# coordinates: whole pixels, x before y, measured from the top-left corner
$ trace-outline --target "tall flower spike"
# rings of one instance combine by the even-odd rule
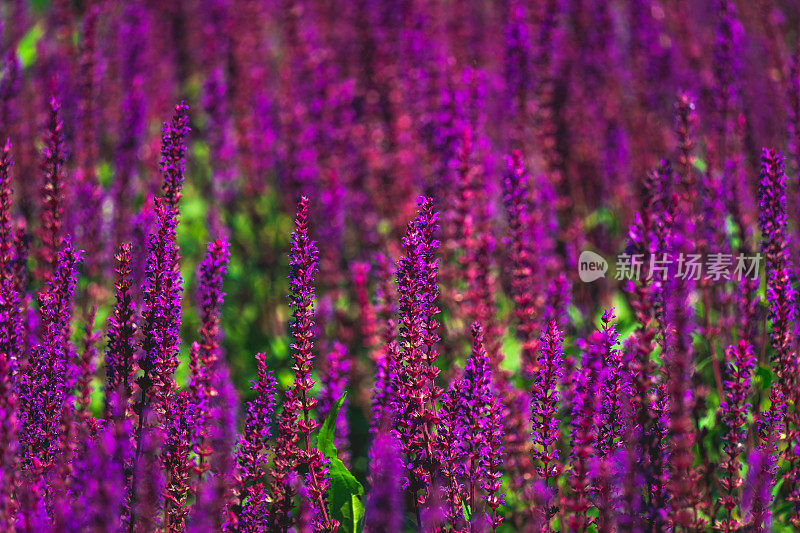
[[[264,353],[258,353],[256,357],[258,368],[258,380],[252,382],[251,388],[258,394],[254,400],[246,404],[245,427],[243,434],[239,438],[239,444],[236,457],[237,463],[235,482],[238,498],[236,505],[241,517],[239,523],[230,522],[226,526],[226,531],[237,530],[254,533],[266,528],[265,518],[267,511],[267,503],[264,483],[265,467],[263,457],[273,433],[271,427],[275,409],[275,399],[277,384],[272,372],[268,371]]]
[[[133,408],[138,418],[134,435],[136,443],[130,492],[133,498],[139,498],[138,478],[140,459],[146,426],[145,422],[148,414],[154,414],[157,427],[166,423],[165,416],[176,387],[173,374],[178,362],[179,332],[181,309],[182,280],[178,266],[179,255],[175,237],[176,213],[160,199],[155,199],[157,222],[156,230],[149,238],[144,295],[144,310],[141,322],[143,326],[142,352],[138,360],[138,366],[142,373],[137,380],[138,398]],[[135,522],[137,509],[143,502],[133,501],[130,522]]]
[[[11,221],[12,198],[11,179],[11,170],[13,163],[11,156],[11,142],[7,139],[0,151],[0,300],[2,304],[0,308],[0,353],[4,353],[9,371],[9,378],[15,371],[15,365],[16,359],[22,356],[22,344],[23,328],[21,312],[20,291],[20,282],[15,263],[18,258],[15,241],[16,237]]]
[[[171,395],[175,388],[173,374],[178,362],[177,358],[179,341],[180,307],[182,288],[182,281],[178,267],[178,251],[175,239],[175,229],[177,221],[170,206],[157,199],[156,203],[157,225],[154,233],[150,236],[148,248],[147,275],[145,282],[144,312],[142,317],[143,329],[142,351],[139,361],[139,367],[145,372],[139,379],[139,387],[142,392],[142,401],[148,396],[154,396],[156,413],[160,415],[165,412]]]
[[[511,282],[513,287],[514,315],[516,321],[517,335],[522,345],[522,362],[526,371],[535,369],[536,340],[534,336],[536,307],[532,283],[534,272],[533,263],[535,259],[527,233],[529,204],[527,200],[529,178],[520,152],[515,151],[507,160],[507,168],[504,184],[505,191],[504,202],[508,227],[508,235],[506,239],[511,265]]]
[[[57,266],[57,253],[60,249],[63,240],[62,225],[64,198],[64,183],[63,166],[66,158],[64,142],[63,126],[60,116],[60,102],[55,98],[51,98],[49,105],[49,109],[47,129],[44,139],[42,168],[45,178],[42,190],[41,223],[39,230],[39,236],[41,240],[41,247],[38,251],[39,267],[39,279],[48,280]]]
[[[43,472],[51,467],[62,443],[61,413],[68,397],[72,393],[74,373],[73,361],[74,351],[69,341],[71,335],[70,324],[72,313],[73,295],[77,278],[77,267],[81,259],[81,252],[76,252],[67,238],[65,247],[59,254],[59,261],[57,269],[39,297],[43,336],[41,344],[34,346],[26,367],[21,370],[18,386],[20,393],[20,448],[22,461],[29,469],[37,461]]]
[[[440,418],[437,435],[439,454],[438,458],[441,463],[440,474],[443,479],[443,490],[446,497],[446,517],[450,527],[455,531],[461,531],[463,524],[463,509],[461,503],[461,497],[464,491],[461,468],[464,456],[459,439],[462,423],[459,413],[463,380],[457,380],[440,398],[441,405]]]
[[[549,512],[553,504],[557,481],[563,467],[560,462],[558,445],[559,431],[557,414],[559,406],[559,396],[558,387],[563,378],[562,336],[554,320],[550,320],[542,336],[539,363],[540,372],[536,376],[533,387],[533,397],[532,410],[534,457],[540,464],[537,469],[543,484],[540,490],[541,507]],[[546,522],[549,522],[549,515]]]
[[[291,512],[294,505],[293,499],[296,493],[292,480],[297,473],[300,455],[298,431],[298,419],[299,401],[294,397],[294,393],[291,388],[285,393],[282,412],[278,419],[278,429],[275,447],[275,456],[273,468],[271,472],[270,495],[272,504],[269,508],[267,517],[268,529],[274,531],[286,531],[292,524]]]
[[[310,239],[308,228],[308,197],[302,197],[298,206],[290,258],[291,273],[289,302],[293,310],[292,333],[294,341],[291,346],[294,356],[295,363],[293,367],[296,375],[293,387],[293,393],[299,404],[303,416],[299,421],[301,462],[307,464],[308,470],[307,489],[315,508],[317,527],[325,531],[336,531],[339,522],[329,517],[325,501],[325,494],[328,486],[327,473],[323,457],[320,451],[311,445],[311,436],[318,424],[313,418],[312,410],[317,402],[310,394],[310,389],[315,385],[311,373],[314,361],[313,347],[314,331],[314,279],[318,266],[318,252],[316,242]]]
[[[764,255],[767,281],[767,298],[769,302],[769,316],[772,322],[772,330],[770,335],[772,346],[775,351],[774,370],[778,377],[778,382],[784,395],[788,395],[791,391],[794,376],[792,356],[795,345],[795,292],[791,285],[792,269],[788,252],[786,200],[786,177],[784,171],[783,157],[780,153],[765,149],[762,154],[761,177],[759,190],[760,202],[759,224],[762,235],[761,249]]]
[[[567,520],[571,531],[586,532],[593,521],[588,512],[591,505],[591,477],[590,466],[597,449],[599,424],[601,420],[602,404],[602,392],[605,379],[605,370],[603,366],[604,339],[602,332],[594,331],[590,337],[583,359],[583,365],[577,373],[572,412],[571,459],[572,470],[569,481],[570,489],[566,503],[569,516]]]
[[[603,386],[603,402],[602,417],[598,437],[598,452],[602,455],[608,455],[617,447],[622,444],[622,425],[627,421],[627,414],[623,412],[621,398],[629,394],[628,381],[624,375],[624,364],[621,351],[617,347],[619,336],[612,321],[616,316],[613,308],[605,311],[602,317],[602,348],[603,366],[607,372]]]
[[[396,371],[398,378],[395,405],[397,416],[394,427],[397,438],[401,442],[410,472],[408,489],[414,497],[416,516],[420,517],[418,504],[425,500],[436,465],[434,454],[434,429],[438,423],[439,416],[436,401],[441,391],[433,382],[439,371],[433,364],[436,353],[435,342],[430,342],[436,338],[435,295],[431,292],[437,283],[435,272],[434,243],[430,226],[435,220],[431,214],[429,200],[419,198],[420,208],[414,221],[409,224],[403,242],[405,253],[399,261],[396,274],[399,299],[399,344],[401,348],[397,361]]]
[[[738,345],[728,347],[725,353],[726,361],[725,400],[721,402],[720,409],[725,427],[724,444],[724,457],[720,465],[723,473],[720,477],[720,486],[724,492],[721,498],[726,517],[717,527],[726,532],[735,532],[741,523],[733,516],[733,511],[739,504],[739,487],[741,483],[740,471],[742,464],[741,457],[742,447],[746,439],[747,421],[747,414],[750,407],[748,400],[750,393],[751,377],[756,361],[751,346],[742,341]]]
[[[500,429],[490,427],[493,418],[498,416],[496,398],[493,392],[491,368],[484,345],[483,328],[474,322],[471,327],[473,340],[471,356],[466,363],[463,375],[459,403],[460,408],[457,432],[458,442],[463,451],[463,463],[462,470],[466,483],[462,499],[466,501],[471,513],[475,513],[479,491],[482,485],[491,486],[491,480],[489,479],[490,469],[496,465],[490,464],[492,452],[491,440],[499,435],[494,434]]]
[[[124,405],[131,396],[134,370],[135,340],[137,329],[135,318],[135,306],[131,292],[131,247],[130,243],[123,243],[120,248],[116,258],[118,263],[115,269],[117,279],[115,283],[116,293],[116,303],[109,322],[108,334],[108,343],[105,355],[106,367],[106,375],[105,398],[107,413],[111,414],[112,398],[116,397],[116,402]]]
[[[751,451],[747,459],[748,469],[747,476],[743,487],[742,496],[743,521],[749,531],[760,533],[771,531],[772,516],[770,508],[772,500],[771,489],[774,483],[774,457],[769,453],[756,449]]]
[[[18,475],[19,462],[17,456],[17,443],[19,427],[17,417],[17,395],[13,389],[12,372],[9,355],[5,351],[0,351],[0,416],[2,420],[0,424],[0,529],[7,531],[13,530],[14,518],[18,505],[14,493]]]
[[[186,520],[189,510],[187,502],[191,487],[191,473],[195,462],[191,456],[191,436],[195,419],[195,414],[193,410],[192,400],[186,391],[178,391],[168,405],[166,413],[166,440],[162,449],[162,459],[165,473],[167,477],[164,492],[163,526],[166,531],[173,532],[185,531],[186,527]]]
[[[197,452],[201,459],[201,471],[203,466],[203,459],[210,451],[205,449],[206,419],[208,415],[209,403],[217,394],[212,382],[219,363],[220,314],[224,296],[222,289],[223,279],[229,259],[228,242],[222,238],[208,244],[206,255],[199,268],[197,298],[201,323],[199,331],[200,341],[197,347],[197,364],[193,369],[191,389],[195,395],[194,401],[197,409],[197,426],[201,432],[196,437]]]
[[[232,483],[236,465],[232,455],[236,442],[236,416],[238,401],[235,390],[230,380],[226,365],[221,365],[214,375],[214,386],[218,393],[212,400],[210,413],[209,442],[212,452],[209,458],[209,471],[203,479],[198,490],[197,498],[188,529],[200,531],[221,531],[224,525],[231,520],[228,511],[233,500],[233,487]]]
[[[190,131],[188,114],[188,107],[184,101],[176,106],[171,122],[165,123],[162,128],[162,138],[160,170],[163,176],[163,192],[168,204],[172,209],[176,209],[181,196],[181,191],[184,180],[186,145],[186,139]]]
[[[800,508],[796,495],[800,473],[800,460],[794,452],[795,442],[800,432],[791,422],[792,414],[788,403],[797,398],[796,323],[796,294],[792,284],[794,272],[788,250],[786,200],[786,180],[783,157],[779,152],[763,149],[761,165],[759,225],[761,230],[761,249],[765,258],[765,271],[769,309],[768,316],[772,323],[770,339],[773,350],[772,367],[778,379],[770,387],[770,406],[768,411],[760,415],[759,426],[761,441],[758,449],[776,455],[772,462],[773,473],[768,480],[774,482],[777,468],[779,441],[785,437],[788,444],[784,453],[788,462],[787,485],[792,501]],[[795,509],[795,520],[799,513]]]

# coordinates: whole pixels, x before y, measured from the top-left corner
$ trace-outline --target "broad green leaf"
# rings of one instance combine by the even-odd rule
[[[340,522],[340,531],[350,533],[361,533],[363,526],[364,508],[361,499],[364,494],[363,486],[350,472],[337,456],[334,440],[336,421],[343,402],[346,396],[346,391],[331,409],[319,431],[317,442],[317,447],[329,460],[330,485],[327,496],[331,515]]]

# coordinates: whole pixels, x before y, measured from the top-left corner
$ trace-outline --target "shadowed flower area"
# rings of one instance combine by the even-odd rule
[[[166,0],[4,0],[0,2],[0,532],[541,533],[800,532],[800,376],[798,290],[800,270],[800,6],[795,0]]]

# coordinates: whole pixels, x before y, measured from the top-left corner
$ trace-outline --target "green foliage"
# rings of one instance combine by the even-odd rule
[[[19,42],[17,49],[17,53],[21,67],[24,69],[29,67],[35,63],[36,59],[36,53],[37,43],[42,36],[44,32],[41,24],[36,24],[25,34]]]
[[[332,517],[340,522],[340,531],[348,533],[356,533],[362,531],[363,527],[364,508],[361,499],[364,494],[363,486],[350,472],[337,455],[337,451],[334,442],[334,435],[337,417],[347,393],[344,393],[331,409],[319,431],[317,442],[317,447],[329,460],[330,487],[327,496]]]

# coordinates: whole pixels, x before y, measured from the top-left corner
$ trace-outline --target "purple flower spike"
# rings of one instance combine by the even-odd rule
[[[175,112],[170,123],[164,123],[162,130],[162,138],[160,170],[163,176],[163,190],[167,203],[172,209],[176,209],[181,196],[181,191],[184,179],[185,156],[187,148],[186,139],[190,131],[188,114],[188,107],[184,101],[175,107]]]
[[[434,448],[433,428],[438,424],[439,416],[436,401],[442,391],[434,382],[440,370],[433,364],[437,354],[435,344],[438,337],[436,330],[438,325],[434,317],[438,311],[434,300],[438,292],[436,274],[436,260],[433,255],[438,242],[433,239],[433,227],[437,224],[430,199],[420,198],[416,219],[409,224],[403,242],[405,253],[399,261],[396,275],[399,298],[399,344],[401,348],[396,369],[398,379],[395,403],[396,420],[395,429],[397,438],[401,442],[410,472],[408,489],[418,504],[425,501],[436,466],[436,458],[431,455]]]
[[[781,391],[785,396],[791,393],[793,374],[793,351],[795,347],[796,327],[794,323],[795,315],[795,292],[792,286],[792,267],[788,253],[786,199],[786,180],[783,158],[780,153],[765,149],[762,154],[761,175],[759,192],[760,202],[759,226],[762,234],[761,249],[764,255],[767,281],[767,298],[769,302],[769,317],[772,322],[771,340],[774,351],[774,368]]]
[[[264,353],[260,353],[255,356],[258,364],[258,380],[253,382],[251,388],[257,392],[256,400],[246,403],[245,431],[239,438],[235,482],[238,495],[237,506],[241,513],[241,520],[237,523],[233,521],[226,525],[226,531],[236,530],[255,533],[266,527],[265,521],[267,509],[267,503],[264,483],[265,467],[263,453],[267,451],[272,434],[271,426],[275,408],[277,384],[273,375],[267,368]]]
[[[554,320],[550,320],[541,339],[541,350],[539,358],[539,372],[534,380],[532,409],[534,457],[542,465],[536,468],[547,490],[540,490],[542,508],[548,510],[553,506],[551,491],[555,489],[555,483],[559,476],[563,467],[559,460],[558,440],[560,435],[557,414],[559,406],[559,396],[558,387],[563,379],[562,336]]]
[[[74,386],[74,348],[69,341],[71,334],[72,300],[77,277],[77,267],[81,259],[81,252],[76,252],[67,237],[64,249],[60,252],[57,269],[39,297],[43,336],[41,344],[34,346],[26,367],[21,369],[18,387],[20,394],[19,403],[22,408],[20,415],[20,446],[22,462],[30,469],[36,461],[45,472],[53,465],[64,438],[60,415]]]
[[[724,470],[719,483],[724,492],[721,501],[727,517],[719,526],[722,531],[729,532],[736,531],[740,524],[733,516],[733,511],[738,505],[738,488],[741,482],[740,474],[742,446],[746,440],[747,422],[747,414],[750,408],[748,401],[750,393],[751,377],[756,361],[751,346],[742,341],[738,345],[728,347],[725,353],[726,361],[725,400],[721,402],[720,408],[726,431],[724,438],[724,458],[719,466]]]
[[[17,456],[17,442],[19,427],[17,417],[17,399],[12,383],[11,362],[6,352],[0,350],[0,416],[2,420],[0,424],[0,529],[9,530],[13,529],[14,519],[18,504],[15,500],[14,489],[19,474],[18,470],[19,464]]]
[[[772,517],[770,507],[772,500],[771,489],[774,483],[774,459],[771,454],[758,450],[752,450],[747,459],[748,471],[742,493],[743,521],[749,531],[760,533],[771,531],[771,521]]]
[[[221,334],[219,325],[221,309],[224,297],[222,290],[223,279],[229,259],[228,244],[224,239],[219,239],[208,244],[206,255],[199,268],[197,298],[201,323],[199,331],[200,342],[192,347],[193,360],[190,364],[192,374],[190,387],[196,408],[198,434],[194,436],[197,453],[200,457],[200,466],[201,474],[205,465],[204,460],[210,453],[205,441],[207,436],[206,418],[208,417],[209,403],[217,394],[212,382],[218,369],[220,352],[219,342]]]
[[[168,409],[166,413],[167,435],[162,452],[162,459],[167,477],[164,492],[164,517],[163,526],[166,531],[175,532],[184,531],[186,527],[186,518],[189,511],[187,504],[187,498],[190,492],[191,474],[195,462],[191,456],[191,434],[195,420],[191,399],[186,391],[179,391],[168,405]]]
[[[316,242],[310,239],[308,228],[308,198],[302,197],[298,206],[290,260],[291,273],[290,280],[291,293],[289,299],[294,312],[292,326],[292,330],[294,341],[291,345],[295,361],[294,369],[296,374],[293,389],[293,393],[302,412],[302,418],[297,422],[300,432],[300,460],[308,466],[306,486],[315,508],[316,526],[325,531],[336,531],[339,522],[329,517],[325,502],[325,496],[328,485],[327,474],[323,456],[319,450],[311,446],[311,435],[318,425],[311,412],[318,402],[308,393],[315,383],[311,375],[314,359],[313,349],[314,329],[314,278],[318,268],[318,252]]]
[[[10,376],[15,370],[15,360],[22,356],[24,327],[22,323],[20,293],[19,286],[21,281],[15,271],[18,255],[15,249],[17,244],[15,232],[11,222],[12,197],[11,180],[11,170],[13,163],[11,156],[11,142],[7,139],[0,151],[0,300],[2,304],[0,308],[0,353],[5,354]]]
[[[577,371],[572,412],[571,456],[570,460],[572,468],[569,481],[571,491],[567,498],[568,524],[571,531],[586,532],[593,521],[588,514],[591,498],[590,472],[591,462],[598,448],[598,429],[602,420],[602,393],[606,376],[603,358],[606,345],[604,332],[593,332],[584,355],[582,367]]]
[[[624,373],[624,365],[621,351],[617,347],[619,337],[614,324],[610,323],[616,318],[613,308],[605,311],[602,317],[601,345],[603,366],[607,372],[603,386],[603,402],[602,419],[598,437],[598,452],[602,455],[608,455],[616,448],[622,444],[623,425],[627,418],[627,413],[623,413],[621,398],[629,394],[628,380]]]
[[[131,292],[131,246],[128,242],[121,245],[117,257],[118,264],[115,270],[117,278],[115,285],[116,291],[116,303],[109,323],[108,334],[108,344],[105,355],[106,367],[106,383],[105,392],[106,408],[109,414],[115,395],[118,403],[126,404],[131,395],[134,376],[135,335],[137,331],[135,319],[135,306]]]
[[[39,229],[39,236],[41,240],[41,247],[38,251],[39,267],[39,279],[45,281],[49,279],[57,265],[57,253],[61,248],[64,236],[62,232],[64,201],[64,185],[65,181],[63,168],[66,156],[64,142],[63,126],[60,116],[60,102],[53,97],[50,101],[47,130],[44,141],[42,168],[45,175],[45,179],[41,194],[42,198],[41,215],[41,225]]]

